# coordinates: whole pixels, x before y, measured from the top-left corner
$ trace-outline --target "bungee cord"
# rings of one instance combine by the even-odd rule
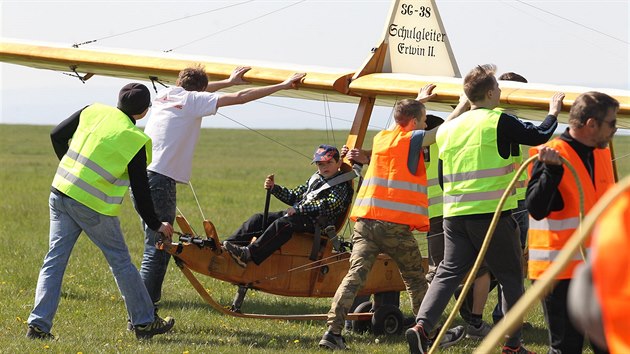
[[[448,330],[452,322],[457,315],[465,299],[467,294],[475,280],[477,273],[483,262],[498,222],[504,204],[514,188],[521,174],[524,172],[528,165],[538,158],[538,153],[525,161],[520,167],[515,174],[498,204],[488,230],[473,266],[467,277],[460,295],[455,305],[437,336],[434,340],[434,343],[439,343]],[[582,186],[578,175],[574,168],[568,160],[561,156],[562,162],[571,172],[576,182],[578,189],[580,205],[579,210],[579,219],[582,220],[584,213],[584,195]],[[429,349],[429,354],[435,354],[439,349],[439,345],[434,345]],[[583,247],[580,247],[583,259],[587,259]]]
[[[542,275],[525,293],[519,300],[485,338],[473,353],[478,354],[485,354],[494,352],[497,344],[504,338],[505,334],[510,333],[517,327],[525,314],[556,282],[555,277],[564,269],[578,249],[582,249],[582,244],[590,234],[597,220],[612,202],[624,192],[630,188],[630,176],[627,176],[605,193],[589,212],[581,223],[581,228],[576,230],[569,239],[549,268]]]

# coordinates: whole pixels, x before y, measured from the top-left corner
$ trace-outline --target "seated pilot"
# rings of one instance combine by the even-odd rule
[[[338,149],[329,145],[320,145],[314,153],[313,163],[317,164],[317,172],[311,176],[307,182],[293,189],[288,188],[275,184],[273,175],[266,177],[263,188],[270,190],[275,197],[290,206],[287,210],[269,213],[267,225],[263,225],[263,214],[259,213],[254,215],[242,224],[223,244],[230,255],[240,266],[246,267],[248,262],[252,261],[259,265],[291,238],[294,232],[314,233],[316,223],[324,221],[325,225],[320,225],[323,229],[329,225],[334,224],[339,217],[346,214],[348,208],[352,201],[353,189],[348,177],[340,169],[342,163]],[[255,241],[251,242],[255,236]]]

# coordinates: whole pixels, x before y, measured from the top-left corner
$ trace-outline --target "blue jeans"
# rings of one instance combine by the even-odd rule
[[[155,247],[156,242],[160,239],[159,234],[146,226],[143,221],[142,223],[145,233],[144,250],[140,273],[141,277],[153,303],[156,304],[160,301],[161,297],[162,286],[171,256],[170,254]],[[160,221],[165,222],[174,223],[176,212],[176,181],[168,177],[148,170],[148,179],[151,196],[156,214]]]
[[[118,218],[101,214],[66,196],[52,192],[49,199],[50,221],[49,250],[44,259],[43,265],[40,271],[36,290],[34,307],[27,321],[29,325],[34,325],[47,332],[51,331],[53,319],[59,304],[63,277],[72,250],[82,230],[94,244],[99,247],[107,260],[125,304],[129,317],[134,325],[144,325],[152,322],[154,318],[154,310],[149,296],[144,286],[139,286],[141,279],[137,269],[131,261],[128,249],[125,243]]]

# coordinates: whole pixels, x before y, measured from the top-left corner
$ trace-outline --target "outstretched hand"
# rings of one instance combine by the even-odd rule
[[[240,66],[236,68],[235,68],[231,75],[230,76],[229,80],[231,85],[237,85],[246,84],[250,82],[244,79],[244,74],[251,70],[251,67],[246,67]]]
[[[291,77],[287,78],[282,84],[283,85],[285,89],[298,89],[298,85],[303,81],[303,79],[306,75],[306,73],[294,73]]]
[[[553,115],[553,116],[557,117],[561,110],[563,105],[563,100],[565,96],[566,95],[562,92],[557,92],[551,97],[549,107],[549,115]]]
[[[422,103],[425,103],[434,98],[437,94],[432,92],[436,86],[435,84],[428,84],[421,88],[416,98],[416,100]]]

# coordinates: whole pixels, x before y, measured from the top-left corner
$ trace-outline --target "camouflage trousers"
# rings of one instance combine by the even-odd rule
[[[349,271],[336,291],[327,320],[329,330],[336,334],[341,333],[345,319],[352,305],[356,295],[362,288],[378,254],[384,253],[390,256],[396,263],[400,271],[401,276],[411,300],[414,314],[418,311],[423,298],[428,288],[425,276],[419,247],[408,226],[389,222],[367,219],[358,219],[354,226],[353,243]]]

